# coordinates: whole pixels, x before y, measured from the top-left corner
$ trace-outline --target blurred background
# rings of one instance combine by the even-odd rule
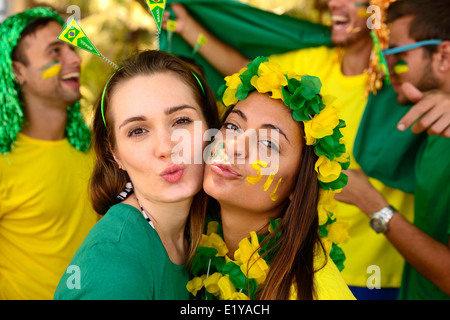
[[[102,55],[117,63],[122,59],[133,54],[137,51],[157,48],[156,27],[152,16],[144,0],[10,0],[0,0],[0,22],[8,16],[34,6],[49,6],[58,11],[64,20],[77,14],[81,20],[81,26],[87,36]],[[92,106],[100,93],[106,80],[114,69],[100,58],[83,50],[77,50],[82,59],[81,93],[83,97],[81,101],[82,110],[86,117],[87,122],[90,123]],[[327,5],[327,0],[236,0],[261,9],[279,14],[286,14],[324,24],[329,24]]]

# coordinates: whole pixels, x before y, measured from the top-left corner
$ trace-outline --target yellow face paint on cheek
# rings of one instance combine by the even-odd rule
[[[278,187],[282,180],[282,178],[280,178],[277,183],[274,189],[270,195],[270,197],[272,201],[276,201],[279,197],[276,193]]]
[[[246,180],[251,184],[255,184],[259,182],[262,178],[263,177],[261,173],[261,167],[267,167],[268,163],[259,159],[251,164],[251,167],[256,170],[257,175],[255,176],[247,176]]]
[[[249,176],[245,179],[251,184],[255,184],[262,180],[263,175],[262,175],[261,171],[261,167],[267,167],[268,163],[264,161],[260,160],[253,162],[251,166],[255,170],[256,170],[257,175],[255,176]],[[263,186],[263,190],[266,191],[269,189],[273,182],[275,176],[278,171],[278,166],[276,166],[275,170],[270,173],[268,177]],[[270,195],[270,199],[275,202],[279,197],[276,193],[277,189],[282,180],[282,178],[280,178],[277,183]]]
[[[404,60],[399,60],[394,66],[394,73],[399,74],[405,73],[409,71],[409,68],[407,62]]]
[[[357,15],[362,18],[366,18],[370,17],[372,13],[367,13],[367,12],[366,8],[362,8],[357,11]]]
[[[47,79],[51,77],[55,76],[59,74],[62,68],[62,66],[60,65],[58,60],[52,60],[52,61],[40,68],[40,70],[45,70],[42,75],[42,79]]]

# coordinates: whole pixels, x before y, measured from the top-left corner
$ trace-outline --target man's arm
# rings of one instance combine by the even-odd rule
[[[199,53],[217,70],[224,75],[230,75],[237,72],[251,61],[245,57],[235,49],[217,38],[213,35],[200,24],[190,16],[186,9],[180,4],[171,4],[171,7],[176,15],[177,26],[175,32],[185,39],[187,43],[194,47],[199,34],[202,33],[208,40],[206,44],[200,48]],[[163,27],[166,27],[166,22],[170,14],[167,10],[164,14]]]
[[[384,234],[410,265],[444,292],[450,296],[450,241],[445,245],[434,239],[413,225],[397,212],[395,212],[388,225],[388,230]],[[341,192],[336,194],[335,198],[340,201],[355,205],[368,216],[373,213],[389,205],[382,195],[372,185],[362,170],[349,170],[345,171],[349,178],[347,186]]]

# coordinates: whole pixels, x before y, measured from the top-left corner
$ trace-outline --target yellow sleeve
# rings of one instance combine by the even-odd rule
[[[314,263],[314,269],[318,270],[315,274],[314,278],[315,292],[315,300],[356,300],[356,299],[345,282],[340,272],[332,260],[328,257],[326,265],[323,267],[324,257],[323,250],[316,250],[320,253],[316,257]],[[296,300],[296,289],[294,283],[291,287],[290,300]]]

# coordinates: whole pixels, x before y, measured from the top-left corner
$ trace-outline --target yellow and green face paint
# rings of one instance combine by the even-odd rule
[[[405,73],[409,71],[409,68],[407,62],[404,60],[399,60],[394,66],[394,73],[396,74],[400,74]]]
[[[42,79],[47,79],[55,76],[59,74],[62,68],[63,67],[59,64],[59,60],[53,60],[43,66],[38,70],[40,70],[44,71],[42,75]]]

